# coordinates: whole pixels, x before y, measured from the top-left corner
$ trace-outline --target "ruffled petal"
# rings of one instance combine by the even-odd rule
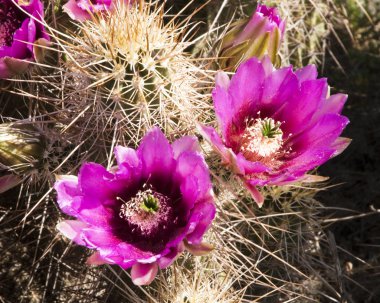
[[[95,197],[94,201],[105,200],[113,197],[114,192],[110,189],[109,185],[110,181],[114,180],[114,175],[106,170],[103,166],[96,163],[85,163],[80,170],[78,179],[80,188],[84,196],[88,198]],[[91,207],[88,204],[87,207]],[[93,205],[96,206],[96,204]]]
[[[138,167],[140,163],[140,161],[135,150],[131,148],[120,146],[116,146],[114,152],[117,163],[119,165],[126,163],[131,167]]]
[[[78,185],[78,178],[75,176],[57,176],[57,180],[54,185],[54,188],[57,192],[57,201],[60,208],[63,212],[67,214],[72,216],[76,216],[80,207],[82,200],[82,195]]]
[[[204,139],[210,143],[214,150],[220,154],[226,162],[228,160],[228,156],[227,149],[219,136],[214,128],[209,126],[206,126],[198,124],[197,126],[198,132],[202,135]]]
[[[235,153],[231,149],[226,147],[219,136],[216,132],[214,128],[206,126],[198,125],[198,130],[201,135],[208,141],[216,152],[220,154],[223,164],[229,165],[232,171],[237,174],[244,174],[244,169],[237,161],[237,157]]]
[[[242,175],[246,175],[258,173],[268,172],[272,169],[260,162],[253,162],[246,160],[244,156],[240,153],[239,153],[236,158],[236,162]]]
[[[165,253],[165,251],[164,251],[159,254],[155,254],[151,252],[147,251],[143,251],[131,244],[125,242],[121,242],[116,248],[117,255],[121,257],[124,263],[125,262],[126,262],[134,260],[143,263],[150,263],[156,261],[161,255],[161,253]],[[110,256],[110,254],[108,254],[108,259]]]
[[[189,228],[186,237],[187,241],[191,244],[199,244],[201,241],[204,234],[208,229],[210,227],[211,223],[214,218],[216,213],[216,209],[214,203],[207,201],[203,201],[205,202],[197,203],[193,208],[191,217],[188,224]]]
[[[199,154],[192,152],[185,152],[178,158],[177,163],[176,174],[183,180],[184,180],[190,177],[196,179],[196,187],[192,189],[199,194],[195,202],[209,197],[210,189],[211,191],[212,185],[210,179],[209,171],[203,157]]]
[[[186,211],[188,214],[193,207],[195,202],[199,198],[200,194],[200,190],[198,188],[198,181],[196,177],[192,176],[189,176],[181,182],[180,188],[182,196],[182,200],[185,205]]]
[[[273,65],[269,56],[267,55],[265,55],[262,60],[261,60],[265,75],[265,78],[267,78],[271,73],[275,71],[275,69]]]
[[[326,101],[321,111],[322,111],[323,114],[331,113],[329,114],[340,114],[346,101],[347,101],[348,95],[344,94],[337,94],[330,96]]]
[[[36,34],[37,30],[35,20],[31,19],[30,18],[28,25],[28,37],[26,41],[25,42],[28,49],[30,53],[33,53],[33,45],[36,40]]]
[[[116,179],[123,180],[121,184],[115,181],[115,187],[113,191],[119,191],[118,186],[120,185],[121,187],[128,188],[132,191],[142,178],[142,165],[140,160],[135,150],[125,147],[120,146],[116,146],[114,151],[118,166],[115,172]]]
[[[320,147],[318,148],[311,148],[307,150],[303,153],[296,157],[288,161],[283,165],[282,169],[288,170],[290,174],[293,174],[295,180],[301,177],[308,171],[315,168],[330,159],[334,154],[335,150],[329,147]],[[289,181],[291,179],[288,177]]]

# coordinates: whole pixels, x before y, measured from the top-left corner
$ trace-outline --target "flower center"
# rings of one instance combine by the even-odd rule
[[[246,128],[243,133],[241,137],[241,144],[240,150],[247,159],[252,161],[259,160],[262,158],[272,157],[276,155],[282,147],[283,143],[283,134],[280,128],[281,124],[280,122],[275,122],[272,118],[267,118],[263,119],[259,118],[248,123]]]
[[[173,211],[170,205],[171,199],[163,194],[156,192],[154,189],[150,188],[145,190],[140,190],[133,198],[126,202],[119,197],[117,198],[124,202],[121,206],[119,216],[138,228],[143,234],[150,234],[156,231],[160,226],[167,225]]]
[[[13,36],[16,30],[21,26],[23,19],[23,14],[11,0],[0,0],[0,48],[4,46],[10,46],[13,41]]]

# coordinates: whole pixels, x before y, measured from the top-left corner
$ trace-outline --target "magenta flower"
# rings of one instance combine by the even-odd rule
[[[66,220],[58,224],[57,228],[66,236],[78,244],[97,250],[88,260],[88,264],[116,264],[126,269],[132,267],[131,274],[133,282],[138,285],[148,285],[155,277],[159,268],[165,268],[171,264],[179,253],[185,248],[194,254],[201,255],[211,250],[211,246],[201,241],[202,237],[209,227],[215,215],[215,208],[208,168],[199,150],[196,137],[189,136],[181,138],[170,145],[163,134],[158,128],[154,128],[143,138],[138,150],[119,146],[114,149],[118,166],[108,171],[103,166],[93,163],[87,163],[82,166],[78,176],[64,176],[58,179],[54,187],[57,191],[59,208],[65,213],[78,219],[76,220]]]
[[[42,24],[44,16],[44,9],[41,0],[32,0],[26,3],[15,0],[0,0],[0,78],[9,78],[17,74],[25,72],[30,62],[36,61],[36,51],[35,47],[38,45],[46,45],[49,38]],[[14,3],[19,3],[19,7]]]
[[[70,0],[63,6],[63,10],[69,15],[71,19],[82,22],[91,19],[91,14],[103,12],[112,10],[115,3],[119,0]],[[128,4],[134,1],[131,0],[123,0],[124,3]]]
[[[201,125],[200,129],[204,136],[221,156],[224,162],[230,166],[234,172],[240,176],[256,201],[260,206],[263,202],[263,198],[255,186],[287,184],[307,177],[306,172],[322,164],[345,149],[351,140],[339,137],[345,127],[349,123],[348,119],[340,114],[347,97],[343,94],[328,95],[328,84],[325,78],[317,79],[317,71],[314,65],[307,66],[294,72],[291,66],[275,70],[267,57],[261,62],[255,58],[250,59],[241,65],[231,80],[224,72],[219,72],[216,78],[216,86],[213,92],[214,107],[223,139],[219,137],[214,128]]]
[[[266,7],[268,6],[258,4],[255,12],[249,20],[242,20],[235,23],[222,40],[221,51],[220,56],[222,57],[221,61],[221,65],[223,68],[230,67],[237,67],[239,63],[248,59],[248,58],[255,57],[262,59],[265,55],[269,55],[270,59],[274,63],[278,60],[277,56],[281,41],[285,31],[285,21],[280,18],[275,7]]]

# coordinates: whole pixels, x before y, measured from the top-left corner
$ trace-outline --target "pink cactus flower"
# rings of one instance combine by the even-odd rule
[[[204,136],[221,156],[223,160],[243,181],[258,204],[262,205],[264,199],[256,187],[267,185],[281,185],[290,183],[307,178],[306,173],[342,152],[349,145],[350,139],[339,137],[345,127],[349,123],[348,119],[340,114],[347,97],[343,94],[337,94],[329,96],[327,78],[317,79],[317,71],[315,65],[310,65],[295,71],[290,67],[275,69],[267,56],[261,61],[253,57],[241,65],[231,80],[224,71],[218,73],[216,79],[216,86],[212,93],[215,111],[222,135],[221,139],[214,128],[200,125],[200,130]]]
[[[57,228],[64,235],[78,244],[97,250],[88,260],[88,264],[116,264],[126,269],[131,267],[131,278],[136,285],[148,285],[156,276],[158,268],[167,268],[185,248],[193,254],[200,255],[207,253],[212,249],[210,245],[202,241],[202,237],[209,227],[215,215],[215,208],[208,168],[200,152],[196,137],[189,136],[179,139],[170,145],[162,132],[157,127],[146,134],[137,150],[119,146],[115,148],[117,166],[109,171],[99,164],[87,163],[82,166],[78,176],[61,176],[54,186],[58,196],[58,204],[63,212],[78,220],[66,220],[58,224]]]
[[[38,45],[46,45],[50,39],[46,32],[42,23],[44,16],[44,12],[43,3],[39,0],[32,0],[27,3],[16,0],[0,0],[0,78],[10,78],[18,74],[25,72],[31,62],[35,61],[36,57],[36,51],[35,47]]]

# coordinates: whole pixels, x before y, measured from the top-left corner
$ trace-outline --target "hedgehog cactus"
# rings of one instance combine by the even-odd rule
[[[183,28],[175,27],[174,21],[164,22],[164,7],[155,2],[145,3],[141,1],[137,6],[117,0],[111,10],[96,14],[90,19],[78,24],[79,30],[59,41],[66,55],[65,70],[66,77],[74,76],[81,80],[74,85],[70,83],[63,88],[63,92],[66,97],[65,103],[73,111],[81,112],[87,104],[96,110],[102,109],[102,117],[108,122],[116,120],[121,129],[121,136],[136,144],[150,127],[158,125],[168,134],[177,134],[192,128],[194,117],[204,121],[209,114],[209,105],[200,91],[200,80],[205,72],[184,52],[191,44],[182,37]],[[74,97],[78,90],[82,92]],[[84,107],[77,107],[80,102]],[[95,115],[95,120],[101,115]]]

